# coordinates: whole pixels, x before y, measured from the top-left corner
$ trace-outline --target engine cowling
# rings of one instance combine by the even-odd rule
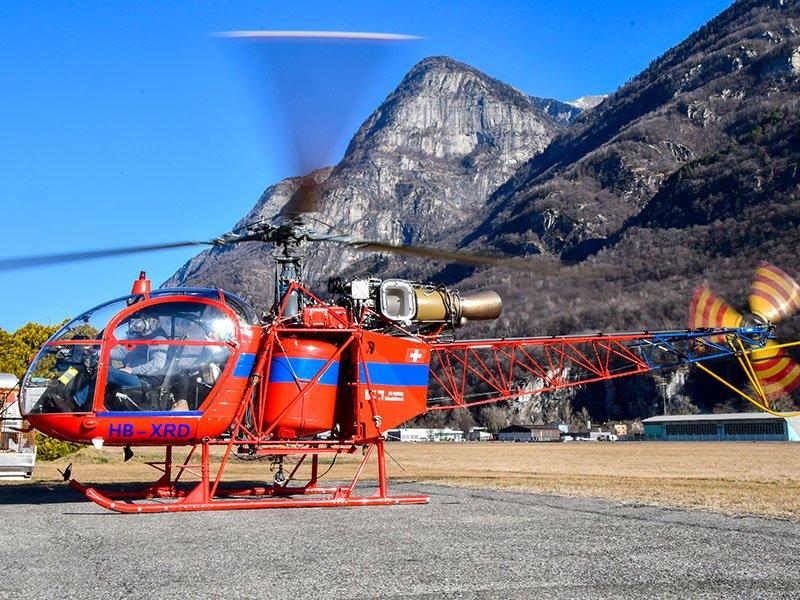
[[[384,317],[393,321],[408,324],[426,325],[437,323],[447,323],[453,326],[461,326],[469,321],[497,319],[502,311],[502,299],[496,292],[488,290],[464,295],[448,288],[398,279],[388,279],[383,281],[372,279],[369,280],[355,280],[344,286],[353,302],[364,302],[377,311]]]

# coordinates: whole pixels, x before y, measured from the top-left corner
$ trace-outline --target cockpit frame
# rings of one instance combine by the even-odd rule
[[[150,294],[124,296],[97,306],[71,321],[52,336],[30,367],[25,379],[26,384],[30,384],[32,374],[40,358],[55,347],[60,348],[94,346],[97,358],[90,395],[91,405],[82,410],[76,405],[69,410],[32,411],[33,403],[20,402],[21,406],[34,427],[52,435],[84,443],[100,441],[107,445],[185,443],[195,438],[219,435],[231,420],[249,376],[260,336],[260,326],[253,324],[255,314],[241,299],[235,307],[228,301],[233,297],[219,289],[158,290]],[[169,349],[198,348],[197,352],[214,351],[225,360],[222,370],[216,365],[212,384],[197,378],[196,385],[208,390],[197,405],[180,407],[172,410],[162,406],[155,409],[133,402],[121,411],[107,405],[108,378],[112,363],[111,352],[114,347],[125,347],[129,350],[147,346]],[[196,339],[178,339],[162,337],[155,339],[118,339],[116,329],[137,312],[152,310],[157,318],[163,312],[173,319],[181,312],[170,313],[163,309],[176,303],[213,308],[208,313],[224,316],[223,328],[226,333],[216,338]],[[125,303],[124,307],[113,315],[94,339],[60,339],[85,316],[114,303]],[[159,421],[169,426],[159,428]],[[179,349],[173,356],[182,354]]]

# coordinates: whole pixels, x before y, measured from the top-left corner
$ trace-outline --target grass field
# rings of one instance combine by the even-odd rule
[[[485,443],[388,444],[388,472],[394,478],[479,488],[510,489],[574,496],[587,496],[659,505],[710,509],[725,512],[777,516],[800,520],[800,446],[787,443],[671,443],[667,442],[597,443],[544,443],[524,444]],[[88,447],[73,457],[53,462],[38,462],[34,481],[61,481],[56,468],[74,461],[74,477],[85,482],[153,481],[156,473],[143,461],[159,459],[155,452],[140,454],[131,462],[122,465],[120,449],[95,450]],[[271,480],[268,463],[245,463],[233,460],[226,472],[228,480]],[[342,479],[354,472],[357,457],[346,457],[338,462],[328,477]]]

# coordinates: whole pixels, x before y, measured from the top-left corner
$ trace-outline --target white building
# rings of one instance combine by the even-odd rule
[[[448,428],[400,428],[387,431],[386,434],[387,441],[416,442],[441,442],[445,441],[458,442],[464,441],[464,436],[462,431]]]
[[[476,426],[471,428],[466,438],[470,441],[492,441],[492,434],[489,432],[487,427],[480,427]]]
[[[31,477],[35,463],[36,453],[34,433],[24,431],[27,424],[21,417],[15,391],[18,381],[14,375],[4,373],[0,373],[0,413],[3,419],[0,423],[0,479],[25,479]]]

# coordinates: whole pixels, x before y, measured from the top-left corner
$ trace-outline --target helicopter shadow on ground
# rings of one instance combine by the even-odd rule
[[[0,485],[0,506],[9,505],[22,505],[29,504],[33,505],[75,503],[89,503],[85,496],[73,490],[65,483],[21,483],[17,484]],[[125,489],[125,486],[117,485],[109,485],[104,489]]]

